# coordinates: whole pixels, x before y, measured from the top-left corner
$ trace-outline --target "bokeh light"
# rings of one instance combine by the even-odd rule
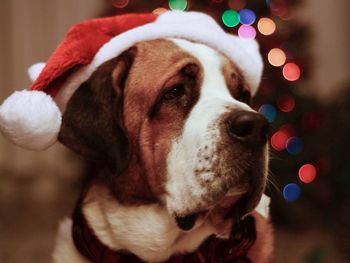
[[[284,65],[283,70],[283,75],[286,80],[291,81],[295,81],[299,79],[301,74],[299,66],[294,63],[288,63]]]
[[[277,151],[281,151],[285,149],[286,148],[286,144],[289,138],[287,133],[281,130],[278,131],[272,135],[271,140],[271,146]]]
[[[300,180],[305,183],[309,183],[313,182],[316,177],[316,173],[317,173],[315,166],[314,166],[311,164],[305,164],[301,166],[298,173],[299,177]]]
[[[272,19],[265,17],[264,17],[260,19],[259,20],[257,24],[258,29],[261,34],[266,35],[270,35],[274,33],[276,29],[276,25]]]
[[[169,8],[172,10],[185,10],[187,6],[187,1],[185,0],[169,0]]]
[[[165,12],[167,11],[169,11],[165,8],[159,7],[161,8],[157,8],[152,11],[152,13],[156,15],[160,15]]]
[[[286,55],[285,54],[281,49],[277,48],[274,48],[270,50],[268,54],[268,60],[270,64],[277,67],[281,66],[285,63],[286,59]]]
[[[240,38],[250,39],[254,39],[256,35],[256,32],[255,28],[249,25],[241,25],[238,30],[238,34]]]
[[[303,144],[302,140],[298,137],[294,136],[295,137],[292,137],[287,140],[286,147],[287,152],[291,154],[291,155],[295,155],[299,154],[302,150],[303,148]]]
[[[248,9],[243,9],[239,12],[240,22],[245,25],[250,25],[254,23],[256,19],[256,15],[252,10]]]
[[[283,112],[287,113],[292,111],[294,109],[295,105],[295,101],[293,97],[289,95],[281,95],[277,100],[277,105],[279,109]]]
[[[288,123],[286,124],[285,124],[280,127],[280,131],[283,131],[288,137],[289,138],[295,135],[295,130],[294,126]]]
[[[300,196],[301,191],[300,187],[296,184],[294,183],[290,183],[286,185],[283,190],[283,195],[286,201],[291,202],[297,200]]]
[[[113,6],[117,8],[124,8],[128,5],[129,1],[130,0],[113,0],[112,3]]]
[[[239,13],[233,10],[225,10],[222,16],[222,20],[224,24],[228,27],[234,27],[238,25],[239,23]]]
[[[276,111],[275,107],[270,104],[265,104],[261,106],[258,111],[263,115],[264,115],[268,122],[272,123],[275,119],[276,115]]]
[[[246,1],[244,0],[229,0],[228,3],[229,8],[234,10],[238,11],[242,9],[246,6]]]

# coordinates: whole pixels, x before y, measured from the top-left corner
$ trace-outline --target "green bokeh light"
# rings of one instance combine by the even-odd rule
[[[169,0],[169,6],[171,10],[185,10],[187,6],[187,0]]]
[[[224,24],[228,27],[234,27],[238,25],[240,21],[239,13],[233,10],[226,10],[222,15],[222,20]]]

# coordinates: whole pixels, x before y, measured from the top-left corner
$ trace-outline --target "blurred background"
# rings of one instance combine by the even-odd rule
[[[272,221],[275,227],[275,262],[335,263],[350,262],[350,51],[349,17],[350,4],[348,0],[329,1],[323,0],[146,0],[0,0],[0,98],[1,102],[15,90],[27,88],[30,84],[25,71],[32,63],[46,61],[72,24],[88,18],[131,12],[150,12],[161,13],[168,9],[195,10],[206,12],[215,18],[227,32],[232,32],[244,38],[257,38],[266,64],[260,91],[253,103],[254,108],[266,116],[272,126],[270,139],[271,149],[271,183],[267,190],[272,199]],[[56,229],[60,220],[72,211],[78,192],[84,167],[79,158],[58,144],[46,151],[40,153],[27,151],[12,145],[0,135],[0,262],[9,263],[50,262],[50,255],[53,248]]]

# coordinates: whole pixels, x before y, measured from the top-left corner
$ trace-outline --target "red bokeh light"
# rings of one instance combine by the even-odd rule
[[[313,182],[316,177],[316,170],[315,166],[314,166],[310,164],[306,164],[302,166],[301,166],[299,170],[299,178],[302,182],[306,183],[310,183]]]
[[[290,112],[294,109],[295,105],[295,101],[293,97],[289,95],[281,95],[277,100],[277,105],[280,110],[285,113]]]
[[[299,79],[301,74],[300,69],[298,65],[294,63],[288,63],[284,65],[283,70],[283,75],[286,80],[291,81],[295,81]]]
[[[271,140],[271,146],[277,151],[281,151],[285,149],[286,148],[286,144],[289,137],[287,133],[282,130],[280,130],[278,131],[272,135]]]
[[[129,2],[129,0],[113,0],[112,3],[113,6],[117,8],[123,8],[127,6]]]
[[[295,129],[293,125],[289,124],[285,124],[280,127],[280,131],[283,131],[288,137],[289,138],[293,136],[295,136]]]

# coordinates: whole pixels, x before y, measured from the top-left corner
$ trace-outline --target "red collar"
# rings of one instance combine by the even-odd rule
[[[234,231],[232,231],[230,239],[226,240],[222,240],[212,236],[207,239],[199,248],[197,251],[187,254],[174,256],[167,261],[169,263],[207,263],[226,262],[249,263],[250,261],[247,256],[248,251],[254,243],[256,238],[255,222],[253,216],[249,216],[233,227]],[[81,206],[79,201],[73,215],[73,223],[72,234],[75,245],[79,252],[92,262],[95,263],[141,263],[144,262],[136,256],[127,252],[113,251],[99,241],[86,221],[81,211]]]

